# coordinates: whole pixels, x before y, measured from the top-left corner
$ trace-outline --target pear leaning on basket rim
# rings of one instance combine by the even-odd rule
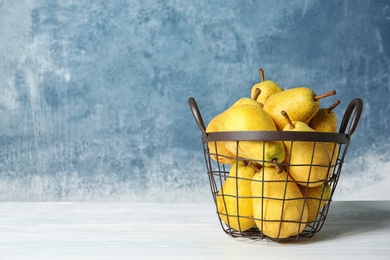
[[[224,164],[232,164],[236,162],[236,152],[230,152],[222,141],[217,141],[215,142],[208,142],[208,145],[210,156],[212,159]],[[218,132],[223,131],[222,128],[224,120],[224,111],[210,120],[209,124],[207,125],[206,132]],[[252,105],[256,107],[262,108],[263,104],[258,102],[255,100],[260,93],[260,89],[255,90],[255,95],[253,99],[245,97],[241,98],[234,103],[230,108],[242,105]]]
[[[235,154],[231,153],[225,146],[224,142],[220,141],[217,141],[213,142],[209,142],[207,143],[209,150],[210,157],[214,160],[224,164],[231,164],[235,163],[236,159],[235,158]],[[212,118],[212,119],[207,126],[206,131],[207,133],[212,132],[219,132],[221,131],[221,127],[223,124],[223,113],[222,113]]]
[[[277,131],[276,127],[272,119],[263,109],[258,106],[248,105],[239,105],[237,106],[233,106],[224,112],[224,117],[222,131]],[[226,148],[232,153],[237,154],[237,157],[244,158],[250,161],[256,161],[256,163],[264,165],[271,165],[275,162],[282,162],[285,157],[285,149],[282,141],[265,141],[257,140],[255,141],[225,141],[224,143]]]
[[[326,108],[320,108],[314,117],[310,120],[309,126],[318,132],[323,132],[338,133],[338,120],[336,115],[333,110],[340,104],[340,100],[336,100],[330,107]],[[332,143],[328,142],[324,143],[328,148],[329,154],[333,166],[337,162],[339,151],[339,145],[336,143]]]
[[[302,141],[284,141],[286,149],[286,155],[287,171],[296,182],[300,185],[311,187],[319,186],[327,180],[331,172],[329,152],[327,147],[322,142]],[[286,111],[280,112],[288,123],[282,131],[285,131],[315,132],[316,131],[303,122],[299,121],[291,121]]]

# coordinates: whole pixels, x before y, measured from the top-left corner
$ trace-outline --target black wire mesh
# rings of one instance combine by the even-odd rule
[[[338,133],[266,131],[206,132],[200,112],[194,99],[190,97],[189,104],[195,119],[202,133],[202,141],[205,161],[211,192],[216,208],[216,212],[222,228],[225,233],[233,237],[246,237],[256,239],[269,238],[273,240],[296,240],[303,237],[308,238],[313,237],[324,225],[340,175],[351,137],[355,130],[362,112],[363,104],[362,100],[357,98],[351,101],[345,113]],[[266,151],[265,144],[270,142],[282,142],[288,151],[284,162],[266,161],[264,155]],[[239,156],[240,145],[249,142],[260,144],[259,149],[263,149],[263,158],[244,158]],[[304,144],[306,148],[307,161],[295,163],[291,155]],[[327,163],[318,162],[316,153],[322,146],[327,146],[329,159]],[[235,153],[229,153],[221,149],[220,143],[229,142],[237,148]],[[296,170],[300,174],[294,176]]]

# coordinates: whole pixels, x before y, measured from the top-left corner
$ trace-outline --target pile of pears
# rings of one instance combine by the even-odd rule
[[[338,157],[339,147],[337,143],[302,141],[272,141],[256,140],[254,141],[220,141],[208,143],[209,153],[212,159],[226,165],[230,165],[230,170],[216,197],[217,208],[220,219],[229,227],[240,232],[246,231],[253,228],[258,228],[262,234],[268,237],[278,239],[288,238],[300,234],[307,226],[316,221],[322,209],[331,198],[332,189],[328,181],[332,174]],[[239,99],[226,110],[212,118],[206,128],[206,132],[243,131],[280,131],[323,132],[338,133],[338,121],[333,109],[340,103],[339,99],[329,107],[322,108],[319,100],[336,94],[335,90],[318,96],[310,87],[299,87],[284,89],[275,82],[270,80],[264,80],[264,71],[260,69],[260,82],[252,86],[250,97],[243,97]]]

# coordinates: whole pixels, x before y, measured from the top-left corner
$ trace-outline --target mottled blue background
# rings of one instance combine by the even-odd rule
[[[324,100],[322,106],[328,106],[337,98],[342,102],[335,112],[341,117],[350,100],[358,96],[365,101],[365,109],[357,131],[354,135],[336,194],[335,199],[390,199],[389,155],[390,39],[390,2],[385,0],[277,1],[216,1],[212,0],[190,1],[125,0],[121,1],[0,1],[0,201],[78,200],[171,201],[211,201],[201,147],[200,134],[188,107],[187,98],[195,96],[206,123],[242,96],[248,96],[252,85],[259,81],[258,67],[264,68],[267,79],[274,80],[285,89],[305,85],[320,93],[337,89],[337,97]]]

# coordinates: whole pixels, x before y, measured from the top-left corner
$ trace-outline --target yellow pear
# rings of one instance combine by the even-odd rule
[[[220,141],[215,141],[217,142],[208,142],[208,145],[210,156],[212,159],[224,164],[232,164],[236,162],[236,155],[232,153],[225,147],[224,142]],[[223,113],[221,113],[213,118],[209,123],[206,129],[206,132],[217,132],[221,131],[221,128],[223,124]]]
[[[260,67],[259,71],[260,77],[260,82],[252,86],[251,93],[252,98],[263,104],[264,104],[267,99],[272,95],[279,92],[283,91],[283,90],[278,84],[273,81],[269,80],[264,80],[264,72]],[[257,87],[262,92],[259,94],[257,98],[254,98]]]
[[[322,142],[298,141],[293,142],[289,141],[284,141],[286,149],[286,163],[288,163],[288,172],[297,183],[304,186],[313,187],[323,184],[328,178],[331,172],[331,165],[328,148]],[[315,132],[316,131],[306,124],[300,121],[291,121],[286,111],[280,112],[288,123],[282,131],[285,131]]]
[[[251,193],[251,180],[256,171],[248,164],[244,161],[237,161],[237,163],[232,165],[228,176],[222,187],[218,193],[216,200],[218,213],[222,221],[232,228],[239,231],[244,231],[256,226],[253,217],[253,211]]]
[[[222,130],[225,131],[276,131],[275,125],[272,119],[262,108],[251,105],[238,105],[230,108],[224,112],[224,120]],[[251,161],[255,161],[261,164],[272,164],[272,162],[283,162],[285,155],[285,149],[282,141],[265,141],[258,140],[254,141],[224,141],[226,147],[231,153],[235,153],[238,149],[238,157],[245,158]]]
[[[305,198],[306,196],[306,202],[308,209],[308,217],[307,222],[310,223],[316,220],[317,216],[322,209],[325,205],[330,199],[331,193],[331,188],[329,184],[326,183],[322,184],[322,185],[310,188],[308,187],[298,185],[298,186],[302,193]]]
[[[212,159],[224,164],[231,164],[235,163],[236,159],[236,154],[234,151],[233,153],[228,150],[223,142],[217,142],[209,142],[208,145],[210,155]],[[224,118],[224,113],[221,113],[213,118],[209,123],[206,129],[206,132],[218,132],[222,131],[222,129]],[[252,105],[259,108],[263,108],[263,104],[259,103],[254,99],[243,97],[236,101],[231,107],[236,107],[242,105]],[[257,88],[254,98],[256,98],[260,94],[260,90]]]
[[[257,226],[263,234],[271,238],[287,238],[298,234],[302,232],[306,225],[308,214],[308,210],[302,194],[297,185],[284,169],[281,172],[275,167],[270,166],[261,168],[253,177],[251,187],[252,187],[253,207],[253,215]]]
[[[287,112],[290,117],[292,121],[301,121],[308,124],[320,108],[320,99],[331,95],[335,95],[336,91],[331,91],[322,95],[316,95],[312,89],[305,87],[298,87],[279,92],[274,94],[267,99],[264,104],[264,109],[273,119],[278,130],[282,130],[287,124],[285,118],[279,112],[283,110]]]
[[[338,123],[337,116],[334,112],[333,109],[339,105],[340,101],[340,100],[335,101],[330,107],[326,108],[320,108],[313,118],[310,121],[309,126],[313,128],[315,130],[319,132],[329,132],[334,133],[338,132]]]
[[[339,105],[340,100],[335,101],[330,107],[326,108],[320,108],[314,117],[310,120],[309,126],[318,132],[325,132],[338,133],[338,121],[337,116],[334,112],[333,109]],[[338,157],[339,147],[336,143],[329,142],[324,144],[329,148],[329,155],[332,161],[333,166],[336,162]]]

